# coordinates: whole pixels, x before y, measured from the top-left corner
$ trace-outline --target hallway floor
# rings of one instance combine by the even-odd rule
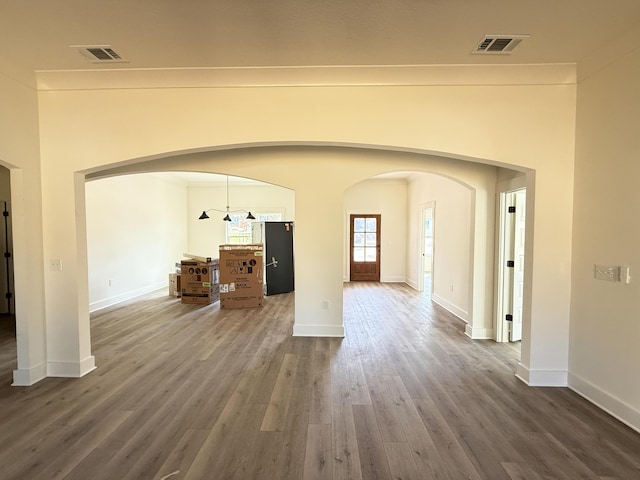
[[[640,436],[566,388],[529,388],[513,376],[520,355],[513,345],[471,340],[464,335],[462,322],[404,284],[345,283],[344,310],[346,338],[292,338],[294,293],[266,297],[262,309],[220,310],[218,304],[201,307],[186,305],[162,291],[92,314],[92,343],[98,369],[80,379],[48,378],[31,387],[9,387],[13,363],[4,352],[0,392],[0,479],[154,480],[216,479],[432,479],[543,480],[557,479],[630,480],[640,478]],[[16,342],[8,328],[0,329],[0,345],[6,346]]]

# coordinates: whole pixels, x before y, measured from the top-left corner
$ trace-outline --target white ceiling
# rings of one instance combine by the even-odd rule
[[[640,0],[285,0],[64,0],[0,0],[0,61],[23,71],[131,68],[144,68],[372,65],[510,64],[576,63],[594,49],[624,33],[640,21]],[[485,34],[522,34],[531,35],[510,55],[470,55]],[[109,45],[128,62],[94,65],[70,45]]]

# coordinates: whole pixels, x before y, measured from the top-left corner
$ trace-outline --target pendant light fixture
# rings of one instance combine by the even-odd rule
[[[226,210],[221,210],[213,208],[203,211],[199,218],[201,220],[210,218],[207,214],[207,212],[212,211],[222,212],[227,214],[222,219],[229,222],[232,220],[229,214],[231,213],[244,212],[248,213],[246,219],[255,220],[255,218],[250,211],[242,210],[230,210],[229,201],[229,177],[227,174],[226,179]]]

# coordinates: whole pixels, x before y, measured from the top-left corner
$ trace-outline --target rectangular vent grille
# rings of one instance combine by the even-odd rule
[[[111,46],[107,45],[100,46],[90,45],[73,45],[70,47],[75,49],[84,56],[94,63],[122,63],[126,62]]]
[[[121,58],[113,49],[109,48],[87,48],[88,52],[93,55],[97,59],[102,61],[105,60],[120,60]]]
[[[524,39],[528,38],[528,35],[486,35],[479,43],[472,53],[475,54],[511,54],[512,52]]]

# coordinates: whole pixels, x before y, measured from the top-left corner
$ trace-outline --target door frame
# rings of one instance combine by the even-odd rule
[[[352,218],[358,216],[369,217],[378,216],[377,233],[378,242],[377,247],[378,281],[379,283],[382,277],[381,272],[382,267],[381,256],[382,235],[381,222],[382,214],[379,212],[364,213],[361,211],[354,212],[349,210],[346,214],[346,233],[345,237],[346,263],[345,267],[346,269],[346,275],[347,281],[352,282],[351,273],[351,268],[352,264],[351,253],[352,233],[351,229],[352,223]]]
[[[512,218],[508,212],[508,207],[515,204],[515,193],[524,190],[526,196],[526,187],[521,187],[499,192],[498,241],[498,259],[496,268],[497,274],[496,309],[496,315],[495,319],[496,329],[496,342],[510,342],[511,323],[505,319],[506,314],[511,312],[513,305],[513,293],[514,273],[512,268],[506,266],[508,260],[512,260],[510,253],[513,247],[516,221],[515,214]]]
[[[419,205],[420,211],[420,223],[419,228],[420,236],[418,257],[419,261],[418,269],[417,288],[419,292],[424,292],[424,268],[425,260],[424,256],[425,244],[425,237],[426,233],[425,229],[425,225],[427,209],[431,208],[432,228],[432,241],[431,270],[431,281],[430,294],[433,293],[434,280],[435,250],[435,239],[436,231],[435,227],[436,205],[436,201],[430,201]]]

